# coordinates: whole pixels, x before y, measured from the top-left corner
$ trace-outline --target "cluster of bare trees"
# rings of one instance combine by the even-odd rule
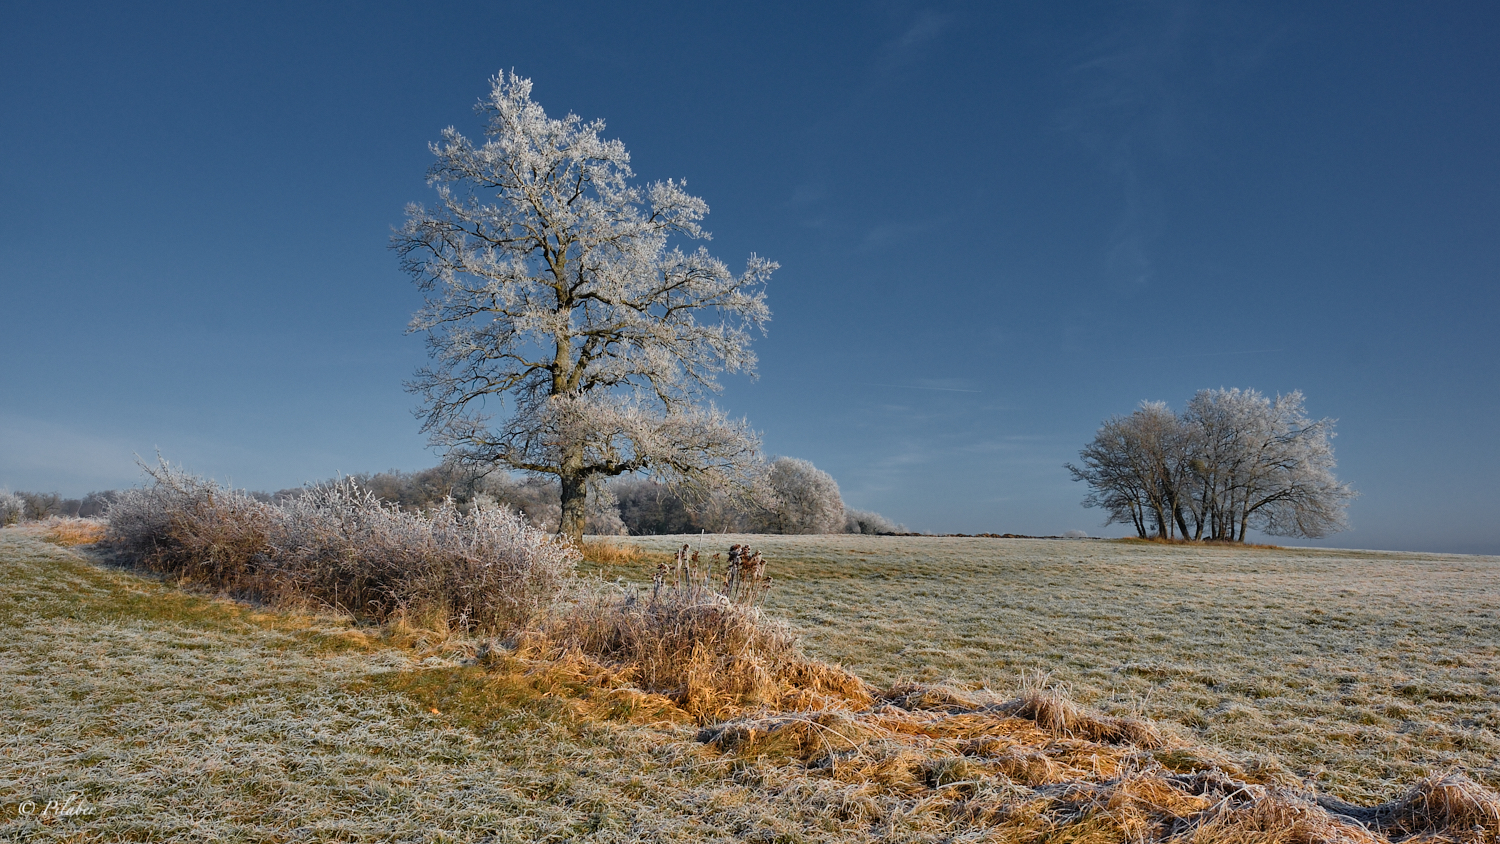
[[[1346,528],[1346,507],[1356,493],[1334,476],[1333,419],[1309,419],[1300,391],[1271,399],[1254,390],[1223,389],[1199,391],[1179,415],[1160,402],[1144,402],[1132,415],[1107,419],[1090,443],[1080,453],[1079,465],[1066,464],[1075,479],[1091,487],[1084,505],[1106,509],[1110,523],[1133,524],[1138,536],[1243,542],[1249,529],[1280,536],[1321,537]]]
[[[11,492],[0,488],[0,526],[28,521],[41,520],[56,516],[91,517],[102,515],[109,505],[119,494],[112,490],[90,492],[81,499],[63,498],[59,493]]]

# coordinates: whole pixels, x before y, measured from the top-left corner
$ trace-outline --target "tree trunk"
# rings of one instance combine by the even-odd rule
[[[1189,539],[1190,533],[1184,515],[1182,506],[1174,501],[1173,507],[1175,520],[1183,539]]]
[[[587,481],[581,474],[566,474],[561,477],[561,516],[558,534],[572,539],[576,544],[581,543],[586,524],[587,508]]]
[[[581,544],[586,525],[587,511],[587,476],[583,469],[584,458],[581,448],[567,448],[560,462],[561,512],[558,534],[569,538],[576,544]]]

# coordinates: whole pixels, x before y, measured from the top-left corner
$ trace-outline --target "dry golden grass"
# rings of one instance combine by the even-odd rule
[[[848,672],[804,656],[796,646],[794,635],[786,626],[764,616],[759,609],[732,603],[707,589],[661,589],[658,594],[587,594],[532,638],[522,640],[527,652],[555,658],[586,654],[613,668],[638,688],[664,695],[694,718],[704,722],[728,717],[750,708],[803,709],[867,704],[871,697],[863,681]]]
[[[96,519],[54,516],[44,520],[10,528],[37,536],[50,543],[64,547],[71,547],[94,544],[103,539],[107,526],[103,520]]]
[[[795,624],[809,654],[844,666],[876,686],[906,680],[1019,692],[1028,677],[1065,691],[1070,698],[1113,715],[1149,719],[1204,746],[1223,748],[1247,770],[1265,770],[1350,801],[1376,803],[1432,775],[1458,769],[1492,788],[1500,786],[1500,559],[1480,557],[1305,549],[1262,549],[1118,542],[849,536],[797,537],[628,537],[643,553],[636,564],[596,567],[604,577],[645,583],[653,566],[685,539],[710,551],[748,540],[766,552],[775,581],[766,610]]]
[[[831,710],[744,717],[702,730],[700,740],[743,759],[777,760],[843,784],[863,798],[904,798],[907,816],[928,818],[927,828],[961,840],[1237,843],[1447,841],[1492,844],[1500,834],[1500,796],[1460,775],[1429,779],[1395,800],[1368,809],[1317,796],[1286,777],[1265,777],[1229,764],[1176,767],[1193,749],[1179,739],[1096,713],[1036,689],[1013,701],[941,687],[905,685],[881,695],[879,705],[866,711]],[[875,802],[861,810],[876,817],[890,805]]]
[[[583,541],[580,547],[584,559],[595,564],[605,566],[628,566],[640,562],[642,558],[642,551],[633,544],[614,541],[608,538],[597,538]]]

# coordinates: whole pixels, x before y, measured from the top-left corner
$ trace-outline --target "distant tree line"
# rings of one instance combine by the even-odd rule
[[[1064,464],[1074,477],[1091,488],[1083,504],[1104,509],[1110,515],[1106,523],[1132,524],[1138,536],[1244,542],[1250,528],[1276,536],[1321,537],[1347,528],[1346,508],[1356,494],[1335,476],[1332,443],[1334,420],[1308,418],[1300,391],[1270,399],[1254,390],[1223,389],[1199,391],[1179,415],[1160,402],[1144,402],[1132,415],[1108,418],[1080,454],[1079,464]]]
[[[625,476],[603,483],[589,496],[585,532],[597,535],[641,535],[716,532],[798,534],[856,533],[873,534],[906,532],[906,528],[876,513],[847,508],[834,478],[808,461],[784,456],[765,465],[750,495],[706,495],[695,498],[650,479]],[[557,478],[518,475],[502,472],[480,475],[457,464],[447,463],[424,470],[407,472],[397,470],[353,475],[351,479],[380,499],[410,511],[432,510],[451,497],[461,510],[505,506],[522,513],[536,527],[557,532],[562,520],[561,491]],[[65,499],[55,493],[0,492],[0,525],[59,516],[100,516],[119,493],[109,490],[91,493],[81,499]],[[271,493],[250,491],[247,496],[269,504],[304,496],[309,488],[291,488]]]
[[[89,517],[102,516],[109,504],[115,500],[117,493],[112,490],[91,492],[82,498],[64,498],[57,493],[13,492],[0,489],[0,526],[26,521],[46,519],[53,516],[70,517]]]
[[[848,533],[879,534],[905,532],[906,528],[876,513],[846,507],[835,479],[806,460],[782,457],[768,464],[750,495],[694,497],[648,478],[622,477],[600,484],[588,501],[585,532],[597,535],[650,535],[713,532],[801,534]],[[553,478],[496,473],[477,477],[464,467],[447,464],[416,472],[392,471],[353,477],[380,498],[410,509],[427,509],[450,496],[462,507],[505,505],[525,514],[533,525],[556,531],[562,519],[560,482]],[[295,495],[296,491],[281,491],[278,495]]]

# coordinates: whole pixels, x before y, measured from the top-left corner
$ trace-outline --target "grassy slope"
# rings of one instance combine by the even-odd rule
[[[197,597],[128,573],[108,569],[14,528],[0,533],[0,840],[293,841],[864,840],[876,830],[845,826],[827,809],[845,796],[819,781],[777,773],[777,787],[768,790],[759,767],[725,759],[693,742],[694,729],[678,724],[648,726],[573,717],[567,703],[546,695],[546,683],[494,686],[492,676],[435,647],[375,643],[340,620],[255,611],[231,602]],[[77,793],[94,809],[94,814],[44,820],[19,813],[23,800],[41,806]],[[883,831],[898,840],[908,836],[899,822]]]
[[[1138,714],[1184,725],[1199,740],[1251,756],[1268,753],[1296,773],[1349,800],[1373,801],[1400,791],[1422,776],[1459,766],[1494,788],[1500,781],[1500,558],[1326,550],[1193,548],[1144,544],[980,539],[832,536],[824,537],[707,537],[705,555],[744,540],[768,552],[774,585],[768,608],[800,626],[811,654],[844,664],[875,684],[906,677],[1012,689],[1027,674],[1045,674],[1078,701],[1117,713]],[[648,537],[629,540],[653,553],[647,564],[603,568],[610,579],[643,580],[680,538]]]

